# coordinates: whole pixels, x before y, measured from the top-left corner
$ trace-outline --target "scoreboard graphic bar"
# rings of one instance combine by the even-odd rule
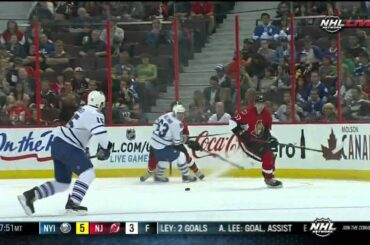
[[[217,235],[228,235],[233,234],[238,235],[254,233],[281,233],[304,234],[310,234],[323,237],[337,234],[354,235],[370,235],[370,222],[333,222],[322,219],[318,219],[313,222],[254,222],[128,222],[42,222],[38,223],[32,222],[25,223],[9,222],[0,223],[0,237],[11,234],[30,235],[75,235],[80,236],[93,235],[116,235],[121,236],[144,235],[198,234]]]

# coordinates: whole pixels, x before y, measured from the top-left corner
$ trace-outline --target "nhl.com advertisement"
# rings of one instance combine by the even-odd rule
[[[366,124],[344,124],[324,125],[305,124],[301,125],[273,125],[272,134],[278,139],[280,144],[276,153],[277,157],[276,161],[279,168],[304,169],[341,169],[370,170],[370,126]],[[50,128],[24,128],[22,129],[8,129],[0,131],[0,171],[18,169],[24,170],[41,169],[52,169],[50,153],[50,144],[54,136]],[[216,168],[226,163],[215,156],[219,155],[247,168],[251,168],[253,163],[253,168],[260,168],[259,164],[244,154],[240,148],[238,140],[229,130],[228,125],[212,126],[205,125],[203,126],[189,126],[190,137],[198,141],[205,151],[189,151],[194,160],[201,166],[207,168]],[[136,127],[108,127],[109,140],[114,144],[110,158],[103,163],[93,160],[97,168],[146,168],[150,149],[150,141],[152,130],[152,126],[140,126]],[[97,148],[97,143],[93,138],[90,147],[90,154],[94,155]]]

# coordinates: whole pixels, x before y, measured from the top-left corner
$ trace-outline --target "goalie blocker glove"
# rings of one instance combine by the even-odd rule
[[[97,153],[96,155],[98,160],[99,160],[103,161],[108,159],[110,155],[111,151],[111,149],[113,146],[114,145],[110,142],[109,141],[107,149],[103,149],[100,145],[99,143]]]
[[[203,150],[201,146],[197,141],[190,140],[189,139],[186,143],[190,149],[191,149],[195,151],[201,151]]]

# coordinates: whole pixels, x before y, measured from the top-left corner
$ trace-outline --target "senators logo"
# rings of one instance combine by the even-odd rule
[[[260,137],[263,135],[265,128],[262,122],[262,120],[258,120],[256,123],[255,128],[252,133],[254,136],[259,138]]]

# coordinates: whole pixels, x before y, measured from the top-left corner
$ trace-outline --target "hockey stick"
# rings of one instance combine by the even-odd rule
[[[227,159],[219,155],[220,154],[213,153],[203,149],[203,151],[209,154],[214,157],[216,157],[225,162],[229,163],[231,165],[240,169],[245,169],[244,167]]]
[[[203,136],[200,137],[208,137],[217,136],[229,134],[229,132],[226,133],[212,134],[207,135]],[[187,138],[191,139],[199,137],[200,136],[190,136]]]
[[[279,143],[279,145],[284,146],[289,146],[287,145],[294,147],[294,148],[303,149],[311,151],[323,153],[322,150],[315,149],[311,148],[304,147],[293,145],[286,144],[284,143]]]

